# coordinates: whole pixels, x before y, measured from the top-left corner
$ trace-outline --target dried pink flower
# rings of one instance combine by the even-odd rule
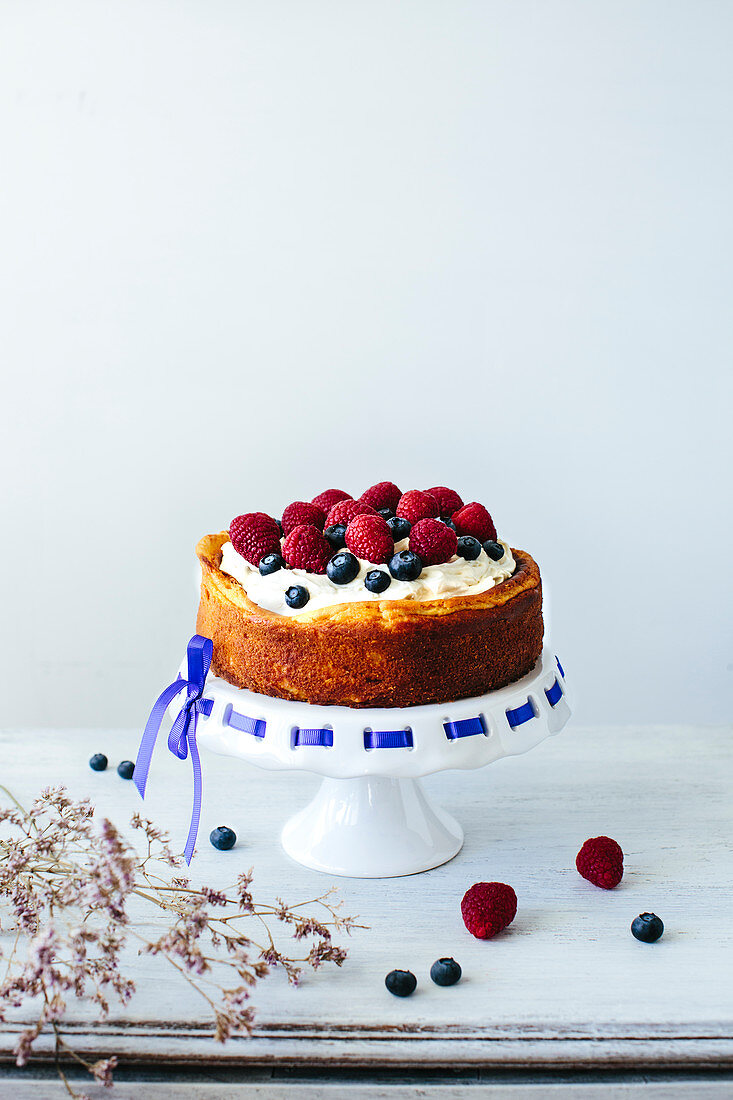
[[[341,967],[347,952],[331,943],[332,931],[350,932],[356,926],[352,918],[341,917],[330,893],[290,907],[279,897],[274,904],[256,903],[251,892],[253,870],[240,875],[232,889],[192,888],[187,877],[169,875],[182,861],[171,849],[166,833],[136,812],[130,825],[142,837],[143,855],[105,818],[96,826],[90,801],[74,802],[63,787],[48,787],[26,812],[5,787],[0,788],[13,805],[0,808],[0,822],[8,836],[0,842],[0,927],[18,932],[0,988],[0,1022],[7,1010],[32,1002],[41,1004],[37,1017],[21,1034],[15,1049],[17,1066],[26,1065],[38,1036],[47,1028],[54,1032],[58,1070],[71,1096],[76,1096],[60,1065],[62,1056],[81,1062],[98,1082],[109,1088],[117,1061],[115,1055],[89,1064],[65,1042],[61,1029],[69,996],[93,1003],[101,1019],[108,1015],[110,995],[126,1004],[135,993],[135,983],[121,972],[121,952],[130,936],[140,943],[140,951],[164,956],[213,1007],[215,1040],[223,1042],[232,1035],[251,1035],[255,1012],[249,1003],[250,991],[276,965],[284,969],[291,984],[299,983],[303,964],[315,969],[329,962]],[[164,935],[150,942],[131,920],[126,905],[133,895],[169,914],[170,924]],[[269,922],[288,926],[292,941],[311,941],[306,955],[295,960],[277,946]],[[233,985],[219,985],[217,1003],[197,982],[215,963],[230,967]],[[316,905],[323,919],[300,912],[307,905]],[[258,930],[265,932],[266,942],[257,943]],[[241,925],[254,916],[250,929]]]

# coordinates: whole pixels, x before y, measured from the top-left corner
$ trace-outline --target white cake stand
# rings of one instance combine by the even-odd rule
[[[310,868],[336,875],[367,878],[401,876],[433,868],[453,858],[463,845],[463,829],[451,816],[430,803],[419,777],[449,769],[476,769],[508,755],[522,754],[563,728],[570,716],[563,670],[557,658],[546,648],[533,671],[515,684],[486,695],[444,704],[404,708],[366,709],[314,705],[268,697],[237,688],[210,674],[203,695],[209,714],[199,717],[198,744],[220,754],[239,757],[264,768],[309,771],[326,777],[311,802],[287,821],[282,832],[282,846],[292,858]]]

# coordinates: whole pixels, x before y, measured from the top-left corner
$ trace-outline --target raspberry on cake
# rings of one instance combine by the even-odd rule
[[[276,520],[262,512],[241,514],[231,521],[229,535],[234,550],[256,567],[264,555],[280,550],[280,531]]]
[[[362,514],[377,514],[376,510],[368,504],[359,500],[348,499],[337,503],[329,510],[325,523],[325,529],[334,525],[347,524],[357,515]]]
[[[351,494],[339,489],[327,489],[316,496],[312,499],[311,503],[319,507],[327,514],[334,504],[347,499],[352,499]]]
[[[437,500],[429,493],[419,490],[409,490],[400,498],[396,510],[396,516],[405,519],[413,524],[424,518],[436,518],[439,513],[439,506]]]
[[[283,541],[282,548],[283,557],[290,568],[301,569],[318,574],[325,574],[328,561],[332,553],[330,545],[318,528],[311,525],[302,524],[294,528]]]
[[[463,501],[457,492],[449,488],[442,486],[438,486],[426,490],[429,494],[435,498],[438,503],[440,509],[439,514],[441,518],[448,519],[452,517],[454,513],[463,507]]]
[[[361,501],[368,504],[376,510],[387,508],[394,513],[401,496],[401,491],[394,483],[387,481],[383,481],[372,486],[363,493],[360,498]]]
[[[346,528],[345,538],[348,549],[359,558],[374,564],[386,563],[393,554],[394,544],[389,527],[385,519],[379,515],[356,515]]]
[[[301,525],[312,525],[323,531],[326,516],[324,509],[315,504],[302,501],[296,501],[287,506],[283,512],[282,519],[282,529],[285,536],[289,535],[294,528]]]
[[[457,508],[453,517],[458,536],[445,515],[461,498],[444,485],[431,492],[411,489],[398,498],[398,486],[381,481],[355,500],[339,490],[326,490],[311,502],[297,501],[284,510],[282,533],[276,519],[264,513],[246,513],[233,520],[229,531],[202,537],[196,549],[203,569],[197,630],[213,642],[212,670],[233,685],[270,696],[351,707],[407,707],[479,696],[512,683],[531,671],[542,652],[542,591],[539,570],[530,555],[499,540],[489,513],[477,502]]]
[[[409,537],[409,546],[420,558],[424,565],[436,565],[448,562],[457,552],[457,538],[455,532],[437,519],[424,519],[419,521],[412,527]]]
[[[497,534],[492,518],[486,508],[478,502],[469,503],[452,515],[452,519],[458,535],[468,535],[478,539],[482,543],[487,540],[496,540]]]

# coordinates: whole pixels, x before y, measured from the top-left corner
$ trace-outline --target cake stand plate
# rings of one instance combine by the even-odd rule
[[[325,777],[312,801],[289,820],[282,831],[282,845],[293,859],[311,868],[332,874],[354,877],[390,877],[416,873],[440,865],[455,856],[464,842],[461,826],[448,814],[431,804],[419,778],[448,769],[476,769],[508,755],[521,754],[562,729],[570,716],[564,673],[557,659],[547,647],[532,672],[508,687],[477,697],[449,703],[403,708],[359,709],[283,700],[248,692],[210,674],[206,682],[198,736],[199,744],[217,753],[241,758],[266,769],[305,770]]]

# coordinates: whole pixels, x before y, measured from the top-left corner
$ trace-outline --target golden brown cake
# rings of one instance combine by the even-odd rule
[[[542,650],[543,632],[541,583],[538,567],[529,554],[497,541],[492,519],[481,505],[464,506],[455,492],[439,487],[426,493],[403,494],[390,483],[379,483],[355,502],[350,497],[328,506],[333,489],[309,502],[297,502],[283,513],[282,536],[277,521],[261,513],[249,513],[234,520],[229,531],[202,537],[196,549],[203,571],[197,631],[214,642],[212,671],[232,684],[262,694],[314,703],[366,707],[401,707],[442,702],[480,695],[513,682],[532,670]],[[388,501],[381,516],[369,501]]]

